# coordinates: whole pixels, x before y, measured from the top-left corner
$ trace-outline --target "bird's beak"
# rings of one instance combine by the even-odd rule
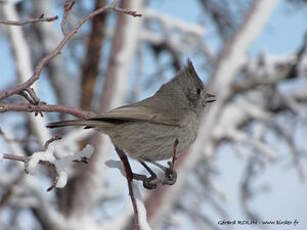
[[[206,101],[207,103],[211,103],[216,101],[216,96],[212,94],[207,93],[206,96],[207,97]]]

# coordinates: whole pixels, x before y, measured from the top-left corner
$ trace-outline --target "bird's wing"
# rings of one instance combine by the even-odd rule
[[[103,113],[97,116],[90,119],[91,120],[97,120],[113,122],[120,121],[143,121],[171,126],[180,126],[180,120],[176,119],[176,115],[172,116],[169,116],[172,114],[167,114],[165,115],[153,108],[149,108],[145,106],[141,106],[136,103],[136,104],[129,105],[116,108],[108,112]]]

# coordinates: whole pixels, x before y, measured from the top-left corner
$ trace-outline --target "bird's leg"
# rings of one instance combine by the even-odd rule
[[[159,168],[164,172],[164,176],[165,176],[162,182],[162,184],[172,185],[175,184],[175,183],[177,179],[177,174],[174,168],[175,163],[176,159],[177,145],[178,147],[179,142],[177,138],[176,138],[174,143],[173,152],[173,156],[171,161],[169,163],[168,161],[169,167],[166,167],[161,164],[157,162],[152,161],[148,161],[152,164],[153,164]]]
[[[157,179],[156,174],[155,177],[153,176],[148,177],[145,175],[132,172],[132,178],[135,180],[144,182],[143,183],[143,187],[147,189],[153,189],[157,188],[159,181],[155,180]]]
[[[143,184],[144,188],[149,189],[153,189],[157,188],[158,182],[160,181],[157,181],[157,176],[151,168],[143,161],[139,161],[145,169],[149,172],[150,176],[151,177],[148,177],[144,176],[146,177],[142,180],[143,182]]]
[[[145,169],[149,172],[150,176],[150,178],[156,179],[157,177],[157,176],[153,170],[143,161],[139,161]]]
[[[143,182],[143,186],[148,189],[154,189],[157,187],[157,183],[153,183],[153,182],[157,177],[155,173],[143,162],[140,163],[147,169],[151,176],[149,178],[145,175],[139,174],[132,172],[128,159],[126,155],[122,150],[115,146],[115,149],[119,156],[124,166],[125,172],[126,172],[126,176],[129,188],[129,193],[132,194],[132,187],[131,183],[133,179],[136,180],[141,181]]]
[[[147,177],[147,176],[142,174],[132,173],[132,178],[135,180],[142,181],[143,183],[143,187],[147,189],[154,189],[158,186],[154,183],[152,183],[152,179],[153,180],[151,177]]]
[[[132,169],[129,173],[129,178],[139,181],[142,181],[143,183],[144,188],[149,189],[153,189],[157,188],[159,181],[156,181],[157,177],[155,173],[145,164],[145,162],[140,161],[140,162],[150,174],[150,177],[148,177],[145,175],[132,172]]]
[[[175,183],[177,179],[177,174],[174,168],[176,159],[177,159],[176,155],[177,151],[177,147],[179,143],[178,139],[176,138],[174,142],[173,151],[173,155],[172,160],[168,162],[169,166],[166,170],[165,173],[165,178],[164,183],[170,185],[176,184]]]
[[[170,167],[171,166],[167,167],[157,162],[151,161],[150,162],[150,163],[156,166],[161,169],[164,173],[164,177],[162,181],[162,184],[172,185],[176,182],[177,176],[177,174],[175,170],[173,168],[171,171]]]
[[[169,170],[172,171],[174,171],[174,167],[176,159],[177,159],[176,155],[177,151],[177,147],[179,143],[178,139],[176,138],[174,142],[173,150],[173,154],[172,161],[168,162],[169,166]]]

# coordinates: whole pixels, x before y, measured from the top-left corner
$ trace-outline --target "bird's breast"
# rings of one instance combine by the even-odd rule
[[[198,129],[197,124],[194,123],[195,119],[186,119],[181,125],[175,126],[170,126],[139,121],[133,122],[128,122],[120,125],[108,134],[111,138],[113,143],[118,147],[124,150],[130,157],[142,160],[147,160],[156,161],[172,158],[175,140],[178,139],[177,152],[179,154],[189,147],[193,143],[196,138]]]

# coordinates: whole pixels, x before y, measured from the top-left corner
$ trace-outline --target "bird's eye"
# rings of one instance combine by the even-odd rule
[[[195,101],[200,99],[201,97],[201,90],[202,92],[201,88],[193,88],[188,94],[188,96],[191,101]]]

